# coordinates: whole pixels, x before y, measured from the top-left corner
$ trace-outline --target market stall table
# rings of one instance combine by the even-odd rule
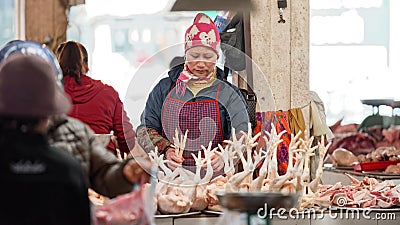
[[[335,210],[306,214],[275,214],[271,216],[270,224],[277,225],[339,225],[397,225],[398,223],[397,219],[400,218],[400,208],[388,209],[358,209],[358,211],[354,211],[354,209],[348,209],[344,208]],[[222,219],[223,213],[213,214],[203,212],[200,214],[178,217],[162,218],[156,218],[154,222],[158,225],[204,225],[217,224],[222,225]],[[245,225],[246,223],[247,214],[238,212],[229,212],[231,217],[242,218],[240,225]],[[251,216],[251,225],[258,225],[265,224],[264,219],[260,218],[256,215]]]
[[[386,174],[381,171],[354,171],[353,167],[338,167],[326,166],[328,167],[324,167],[324,172],[322,178],[323,185],[324,184],[334,184],[338,182],[340,182],[344,185],[349,185],[350,183],[349,179],[346,177],[345,173],[349,174],[353,176],[359,180],[363,180],[366,176],[368,177],[377,179],[382,181],[385,180],[392,180],[396,185],[400,184],[400,174]]]

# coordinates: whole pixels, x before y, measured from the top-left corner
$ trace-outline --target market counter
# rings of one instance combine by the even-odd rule
[[[392,209],[375,209],[371,210],[359,209],[355,211],[354,209],[342,209],[334,211],[330,211],[326,210],[322,213],[319,212],[302,215],[296,214],[295,216],[291,216],[287,213],[283,216],[274,215],[268,224],[273,225],[334,225],[338,224],[343,225],[397,225],[400,218],[400,208],[394,208]],[[219,213],[207,211],[203,211],[189,215],[174,215],[170,216],[164,215],[156,217],[155,221],[157,225],[203,225],[216,224],[221,225],[225,224],[242,225],[247,225],[247,214],[228,211]],[[350,181],[344,173],[347,173],[359,180],[363,180],[366,176],[380,180],[385,180],[389,179],[393,181],[395,185],[400,184],[400,175],[394,175],[390,176],[372,172],[368,173],[355,171],[351,169],[344,169],[332,168],[324,168],[322,179],[322,184],[333,184],[340,182],[344,185],[350,185]],[[262,219],[256,215],[251,216],[251,225],[256,224],[258,225],[267,224],[265,219]]]
[[[396,185],[400,184],[400,175],[398,174],[388,175],[388,174],[373,172],[361,172],[355,171],[351,169],[342,169],[331,167],[326,167],[328,168],[324,168],[324,171],[322,177],[322,183],[325,184],[336,184],[334,183],[340,182],[344,185],[350,185],[350,180],[346,177],[345,173],[347,173],[359,180],[363,180],[366,176],[370,178],[374,178],[379,180],[381,181],[391,179],[395,185]]]
[[[157,218],[157,215],[155,221],[157,225],[202,225],[219,224],[218,222],[220,219],[219,215],[207,214],[205,214],[201,213],[203,214],[192,215],[177,217]]]
[[[319,213],[313,213],[301,215],[300,214],[294,215],[285,214],[279,216],[275,214],[269,222],[270,225],[335,225],[339,224],[342,225],[395,225],[399,224],[397,219],[400,219],[400,209],[389,209],[385,210],[381,209],[371,210],[362,210],[354,211],[346,209],[340,209],[342,210]],[[223,215],[200,214],[188,216],[165,218],[156,218],[155,222],[158,225],[205,225],[216,224],[221,225],[225,224],[244,225],[248,225],[246,221],[247,215],[242,213],[233,212],[229,212],[229,216],[228,218]],[[251,225],[260,225],[267,224],[266,219],[262,219],[256,215],[252,215],[251,218]]]

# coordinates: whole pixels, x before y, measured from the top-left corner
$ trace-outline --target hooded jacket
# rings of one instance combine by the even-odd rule
[[[164,103],[170,91],[175,91],[174,87],[179,75],[183,68],[183,64],[175,67],[168,73],[168,77],[162,79],[154,88],[149,95],[146,104],[145,108],[141,116],[141,125],[137,128],[138,136],[138,141],[143,148],[147,151],[151,150],[154,146],[158,146],[159,151],[161,154],[170,143],[165,137],[161,137],[162,131],[162,126],[161,116]],[[231,136],[231,128],[234,127],[238,133],[241,130],[247,132],[249,120],[247,110],[247,105],[245,100],[237,87],[233,85],[223,78],[223,71],[217,68],[217,79],[212,85],[201,90],[196,96],[188,89],[183,97],[185,101],[194,102],[194,101],[207,99],[211,94],[217,90],[217,85],[220,85],[220,92],[218,100],[220,105],[220,113],[224,139],[229,139]]]
[[[35,133],[24,133],[17,131],[7,131],[2,133],[1,137],[0,162],[0,176],[2,184],[0,190],[3,194],[0,206],[0,224],[26,225],[31,224],[52,225],[56,224],[63,225],[68,225],[72,224],[81,225],[90,225],[90,218],[89,203],[86,184],[78,161],[68,154],[56,148],[50,146],[46,139],[43,135]]]
[[[99,81],[82,74],[80,78],[81,84],[78,84],[72,76],[64,76],[64,87],[65,91],[71,98],[73,105],[72,109],[68,115],[78,119],[87,124],[96,134],[108,134],[113,130],[118,142],[118,148],[123,152],[129,153],[130,149],[134,148],[135,142],[135,133],[127,115],[117,92],[114,88]],[[107,148],[111,150],[115,149],[111,141]]]

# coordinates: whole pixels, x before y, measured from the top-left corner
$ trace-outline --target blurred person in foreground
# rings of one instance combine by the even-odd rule
[[[50,146],[46,136],[52,116],[68,112],[71,106],[70,101],[57,86],[54,77],[55,70],[50,64],[38,56],[15,54],[0,63],[0,141],[1,145],[0,156],[0,178],[2,183],[0,189],[3,194],[0,206],[0,219],[2,224],[7,224],[68,225],[72,224],[81,225],[90,224],[90,214],[86,183],[79,162],[72,156],[57,148]]]
[[[224,74],[222,70],[216,67],[216,63],[219,56],[220,44],[220,39],[218,31],[214,23],[207,15],[200,13],[195,17],[193,24],[187,30],[185,34],[185,47],[184,64],[173,67],[168,73],[168,77],[162,79],[153,89],[149,95],[145,108],[141,116],[141,124],[137,130],[138,141],[146,151],[151,151],[156,145],[160,154],[164,154],[168,160],[168,166],[173,169],[182,166],[192,171],[196,170],[192,153],[197,156],[199,151],[203,151],[201,145],[207,147],[211,140],[213,149],[224,141],[231,138],[231,127],[235,128],[238,133],[240,130],[247,131],[249,121],[246,103],[238,88],[231,84],[223,78]],[[186,146],[182,156],[176,154],[172,145],[176,129],[181,136],[188,130]],[[211,160],[214,176],[221,172],[224,165],[222,158],[215,153]]]
[[[150,171],[151,165],[144,152],[139,148],[137,152],[133,152],[135,158],[130,157],[123,161],[118,160],[113,153],[104,148],[102,144],[96,139],[92,130],[84,123],[76,119],[66,116],[66,114],[53,115],[50,122],[50,128],[47,134],[50,144],[59,148],[75,156],[81,163],[85,179],[89,187],[98,193],[107,197],[114,197],[131,191],[133,183],[140,181],[142,177],[148,182],[150,175],[146,172]],[[21,41],[17,40],[9,43],[0,49],[0,63],[13,54],[23,54],[39,56],[51,64],[55,71],[52,75],[57,82],[59,90],[63,90],[62,81],[62,73],[57,60],[53,53],[47,48],[35,42],[29,41]]]
[[[63,73],[64,88],[66,93],[70,96],[73,104],[72,110],[67,114],[70,116],[80,120],[89,125],[96,134],[109,134],[111,131],[116,136],[117,142],[117,147],[111,141],[107,148],[117,154],[116,150],[117,148],[123,153],[129,154],[131,149],[135,147],[135,133],[132,125],[130,122],[118,93],[113,87],[105,84],[98,80],[93,79],[86,75],[88,69],[82,53],[83,45],[74,41],[66,41],[61,49],[57,57]]]

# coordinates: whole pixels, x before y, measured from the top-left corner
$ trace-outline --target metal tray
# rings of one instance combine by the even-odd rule
[[[279,192],[241,192],[239,193],[217,193],[218,200],[221,206],[230,210],[242,212],[257,212],[261,208],[265,209],[266,208],[270,209],[273,208],[277,209],[282,208],[288,209],[292,208],[296,206],[298,202],[299,194],[286,194]]]
[[[347,212],[353,212],[353,213],[357,211],[361,211],[378,212],[400,212],[400,207],[392,206],[394,207],[388,208],[373,208],[369,207],[365,208],[359,208],[341,207],[332,207],[328,210],[334,211],[337,210],[341,210],[343,213],[343,210],[350,210]],[[366,213],[365,215],[367,215]]]
[[[223,215],[223,212],[219,211],[207,210],[202,210],[202,213],[209,214],[219,215]]]
[[[195,215],[201,214],[201,211],[195,211],[193,212],[184,213],[176,214],[164,214],[154,215],[154,218],[172,218],[181,217]]]
[[[393,99],[364,99],[360,101],[362,102],[360,103],[373,106],[377,106],[384,105],[391,106],[393,103]]]
[[[351,166],[334,166],[332,165],[326,166],[326,163],[323,168],[325,170],[351,170],[355,169]]]
[[[363,171],[361,172],[367,176],[373,177],[384,180],[391,179],[400,179],[400,174],[388,173],[381,172],[377,171]]]
[[[400,106],[400,101],[398,100],[394,100],[392,103],[391,107],[395,108],[399,108]]]

